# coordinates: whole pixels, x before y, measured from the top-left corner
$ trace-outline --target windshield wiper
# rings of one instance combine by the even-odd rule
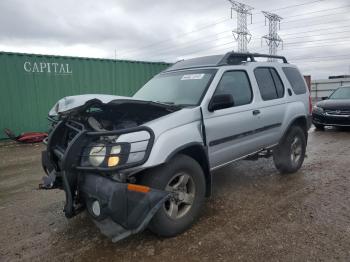
[[[158,101],[154,101],[154,102],[162,104],[172,105],[176,105],[175,104],[174,102],[166,102]]]
[[[178,108],[189,107],[193,107],[196,105],[190,104],[176,104],[173,102],[166,102],[158,101],[154,101],[152,102],[162,104],[164,105],[173,107]]]

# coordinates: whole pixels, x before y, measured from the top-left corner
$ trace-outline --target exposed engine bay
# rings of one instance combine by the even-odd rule
[[[142,125],[142,124],[164,116],[180,109],[180,107],[152,102],[140,101],[127,101],[121,102],[120,100],[112,101],[106,104],[96,99],[88,101],[85,105],[70,110],[59,115],[59,118],[64,118],[77,121],[85,126],[85,128],[95,131],[108,131],[117,130],[136,127]]]

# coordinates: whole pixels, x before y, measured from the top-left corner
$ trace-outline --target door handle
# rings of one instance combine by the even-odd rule
[[[257,115],[261,113],[260,110],[256,110],[252,111],[253,116],[254,115]]]

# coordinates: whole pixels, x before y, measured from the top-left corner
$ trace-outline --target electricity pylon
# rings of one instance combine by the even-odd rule
[[[231,0],[227,0],[232,4],[231,11],[231,19],[233,18],[232,13],[233,10],[237,12],[237,28],[234,30],[232,32],[235,39],[238,43],[238,52],[242,52],[243,53],[248,51],[247,46],[251,39],[251,35],[247,27],[247,16],[250,15],[251,19],[251,23],[252,21],[252,15],[251,10],[254,9],[254,8],[236,1]]]
[[[265,17],[265,26],[266,24],[266,18],[269,22],[269,34],[262,37],[266,40],[267,44],[269,47],[269,54],[272,55],[277,55],[277,49],[279,46],[281,42],[283,48],[283,42],[279,35],[278,36],[277,32],[280,27],[280,22],[283,18],[281,17],[276,14],[270,13],[271,12],[262,11]],[[269,58],[269,61],[275,61],[275,59],[273,58]]]

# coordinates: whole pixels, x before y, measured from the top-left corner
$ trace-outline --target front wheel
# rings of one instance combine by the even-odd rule
[[[149,170],[142,175],[140,183],[153,188],[172,192],[172,196],[163,205],[154,216],[148,227],[153,232],[161,236],[168,237],[173,237],[183,232],[191,226],[198,217],[205,198],[205,179],[203,171],[200,165],[195,160],[188,156],[184,155],[179,155],[175,157],[168,163],[154,169]]]
[[[301,127],[297,126],[293,126],[279,144],[273,151],[273,157],[276,168],[282,173],[293,173],[300,169],[305,157],[306,147],[306,138],[304,132]]]

